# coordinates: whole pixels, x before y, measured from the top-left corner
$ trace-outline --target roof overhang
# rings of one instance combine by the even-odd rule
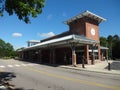
[[[70,43],[75,44],[96,44],[100,42],[93,40],[92,40],[84,36],[79,35],[75,35],[73,34],[71,35],[66,36],[59,38],[53,39],[48,41],[42,42],[32,46],[25,48],[22,50],[21,51],[33,49],[40,48],[44,48],[52,46],[55,47],[53,46],[67,45],[72,44]]]
[[[68,20],[64,21],[64,23],[69,25],[70,23],[78,19],[82,18],[86,16],[93,19],[98,21],[98,23],[105,21],[107,20],[89,11],[86,11],[82,13],[76,16],[75,16]]]
[[[34,42],[32,43],[36,42],[34,43],[40,43],[40,40],[30,40],[26,42]]]
[[[103,50],[108,50],[109,48],[101,46],[100,45],[100,49]]]

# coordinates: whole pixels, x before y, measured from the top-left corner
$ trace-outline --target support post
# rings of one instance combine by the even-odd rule
[[[84,61],[85,57],[84,59],[84,55],[83,54],[82,63],[82,68],[85,68]]]
[[[42,63],[42,50],[39,50],[40,59],[40,63]]]
[[[75,45],[73,45],[72,48],[72,65],[75,66],[76,66],[76,56],[75,49]]]
[[[108,66],[108,70],[110,71],[111,70],[111,66],[109,61]]]
[[[92,58],[91,63],[93,66],[95,62],[94,59],[94,47],[92,45]]]
[[[56,63],[55,58],[55,50],[53,48],[53,59],[52,63],[55,64]]]
[[[50,52],[50,62],[51,64],[55,64],[56,63],[55,60],[55,51],[54,47],[51,47]]]
[[[88,45],[85,45],[85,52],[86,64],[88,64],[89,56],[89,49]]]
[[[19,57],[22,61],[23,56],[23,52],[20,52],[19,55]]]
[[[22,50],[21,55],[21,60],[25,59],[24,58],[24,52]]]
[[[49,63],[52,64],[52,49],[50,49],[50,55],[49,53],[50,57],[49,55],[50,59],[49,57]]]

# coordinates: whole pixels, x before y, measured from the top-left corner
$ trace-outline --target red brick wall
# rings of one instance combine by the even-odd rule
[[[86,31],[85,29],[86,33],[85,31],[86,35],[86,37],[90,38],[90,39],[99,41],[99,30],[97,25],[92,24],[88,22],[85,23],[86,27]],[[91,32],[92,27],[95,31],[95,35],[92,35]]]
[[[84,35],[89,38],[93,40],[95,40],[99,42],[99,29],[98,25],[99,25],[97,21],[87,17],[83,17],[85,18],[82,18],[72,22],[72,23],[69,24],[69,30],[70,32],[75,34]],[[85,56],[88,61],[89,59],[89,50],[88,52],[89,49],[88,44],[85,48]],[[100,60],[100,44],[98,44],[98,56]],[[92,35],[91,32],[92,27],[95,31],[95,35]]]
[[[75,34],[84,35],[85,35],[85,23],[83,19],[79,19],[75,21],[71,23],[70,22],[69,28],[70,32]]]
[[[87,22],[85,23],[86,27],[86,31],[85,29],[86,33],[86,37],[91,38],[89,39],[95,40],[99,42],[100,42],[99,37],[99,28],[97,24],[89,23],[91,22]],[[100,60],[100,44],[97,44],[98,48],[98,57]],[[91,32],[92,27],[95,31],[95,35],[92,35]]]

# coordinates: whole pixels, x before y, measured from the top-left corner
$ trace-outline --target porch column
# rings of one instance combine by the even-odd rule
[[[55,64],[56,63],[55,56],[55,50],[53,48],[52,52],[53,50],[53,58],[52,63]]]
[[[103,51],[104,50],[101,50],[101,59],[99,60],[103,61],[103,56],[104,58]]]
[[[89,57],[89,46],[87,45],[85,45],[85,56],[86,60],[85,63],[88,64],[89,62],[88,63]]]
[[[98,44],[98,59],[100,60],[101,59],[100,52],[100,44]]]
[[[49,55],[50,59],[49,57],[49,63],[52,64],[52,49],[50,49],[50,55],[49,53],[50,57]]]
[[[39,50],[39,55],[40,63],[42,63],[42,50]]]
[[[72,48],[72,65],[75,66],[76,66],[76,56],[75,49],[75,45],[73,45]]]
[[[25,52],[23,52],[22,57],[23,60],[25,60],[25,55],[26,57]]]
[[[94,55],[94,46],[92,46],[92,58],[91,63],[93,66],[95,62]]]
[[[24,57],[24,52],[21,52],[21,58],[23,61]]]
[[[50,62],[51,64],[55,64],[56,63],[55,60],[55,51],[53,47],[51,47],[50,52]]]

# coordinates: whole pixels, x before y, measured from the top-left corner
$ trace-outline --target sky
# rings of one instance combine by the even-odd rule
[[[116,34],[120,36],[120,0],[46,0],[46,3],[43,9],[42,14],[38,15],[38,17],[36,18],[31,18],[31,24],[27,24],[22,21],[18,20],[16,15],[10,16],[5,12],[3,17],[0,17],[0,38],[7,42],[11,43],[14,47],[16,49],[22,47],[26,47],[27,45],[27,41],[30,40],[41,40],[48,37],[64,32],[69,30],[69,27],[62,22],[65,21],[71,18],[72,17],[77,15],[87,10],[106,19],[106,21],[99,24],[99,30],[100,36],[106,37],[109,35],[114,35]]]

